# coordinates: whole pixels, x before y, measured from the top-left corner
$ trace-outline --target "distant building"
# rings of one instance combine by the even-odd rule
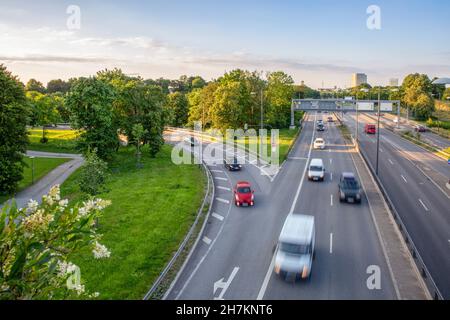
[[[362,84],[367,84],[367,75],[363,73],[356,73],[352,75],[352,87],[356,87],[361,85]]]
[[[389,79],[389,86],[394,87],[398,87],[399,85],[399,79],[397,78],[393,78]]]

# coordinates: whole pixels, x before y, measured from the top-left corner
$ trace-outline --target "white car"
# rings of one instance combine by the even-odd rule
[[[325,175],[325,168],[322,159],[312,159],[309,166],[308,175],[308,179],[314,181],[324,181]]]
[[[314,149],[325,149],[325,143],[324,139],[320,138],[316,138],[313,145]]]

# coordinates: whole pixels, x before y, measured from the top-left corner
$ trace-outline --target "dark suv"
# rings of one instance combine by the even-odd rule
[[[345,172],[341,174],[338,189],[339,187],[339,198],[341,202],[357,203],[361,203],[362,193],[361,188],[354,174],[350,172]]]
[[[241,170],[242,166],[242,165],[238,163],[237,157],[231,157],[224,159],[224,166],[230,171],[237,171]]]

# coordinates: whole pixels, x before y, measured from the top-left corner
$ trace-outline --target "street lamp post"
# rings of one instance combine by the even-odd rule
[[[376,163],[376,174],[378,177],[379,161],[379,153],[380,135],[380,115],[381,107],[380,109],[381,103],[381,86],[379,87],[378,96],[378,108],[377,127],[377,144]]]

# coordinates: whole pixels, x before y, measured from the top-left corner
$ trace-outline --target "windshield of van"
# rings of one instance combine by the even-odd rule
[[[310,166],[310,170],[313,171],[322,171],[322,167],[320,166]]]
[[[308,245],[302,245],[287,243],[284,242],[280,244],[280,249],[281,251],[286,253],[300,255],[304,254],[308,254],[310,251],[310,246]]]

